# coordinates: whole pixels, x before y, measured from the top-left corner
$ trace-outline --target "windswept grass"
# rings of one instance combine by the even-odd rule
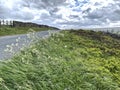
[[[15,27],[5,26],[1,26],[0,29],[0,36],[11,35],[21,34],[25,34],[29,32],[30,32],[31,29],[35,31],[42,31],[49,30],[53,30],[53,28],[48,27],[50,28],[46,27],[39,27],[41,28],[37,27]]]
[[[17,56],[16,56],[10,60],[6,61],[0,63],[0,90],[120,90],[120,41],[118,38],[114,38],[107,34],[105,34],[101,32],[97,32],[78,30],[80,31],[63,31],[59,34],[53,35],[49,38],[44,40],[41,40],[26,50],[20,52],[22,53]]]

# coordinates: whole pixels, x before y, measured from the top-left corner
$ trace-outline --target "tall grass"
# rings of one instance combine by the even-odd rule
[[[53,35],[52,34],[50,38],[38,41],[38,42],[32,45],[27,49],[22,51],[19,55],[17,55],[11,59],[0,63],[0,90],[120,90],[120,55],[120,40],[112,37],[106,34],[100,32],[84,31],[80,30],[78,31],[62,31],[61,33]]]

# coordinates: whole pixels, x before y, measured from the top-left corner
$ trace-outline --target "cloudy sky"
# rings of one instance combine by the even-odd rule
[[[120,0],[0,0],[0,19],[15,20],[26,21],[30,21],[35,23],[44,24],[61,28],[74,28],[89,27],[93,27],[102,26],[100,27],[107,26],[120,26]]]

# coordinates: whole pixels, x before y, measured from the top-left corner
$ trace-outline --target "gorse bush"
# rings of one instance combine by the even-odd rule
[[[0,63],[0,90],[120,90],[120,55],[120,40],[99,32],[85,31],[80,30],[78,31],[63,31],[54,35],[51,35],[51,37],[43,40],[41,40],[36,43],[32,45],[27,49],[22,51],[19,55],[17,55],[11,59]]]

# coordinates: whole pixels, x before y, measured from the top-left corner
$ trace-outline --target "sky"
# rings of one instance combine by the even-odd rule
[[[11,20],[16,20],[30,22],[41,24],[43,24],[56,27],[63,29],[69,29],[80,28],[99,27],[113,27],[120,26],[120,0],[0,0],[0,19]]]

